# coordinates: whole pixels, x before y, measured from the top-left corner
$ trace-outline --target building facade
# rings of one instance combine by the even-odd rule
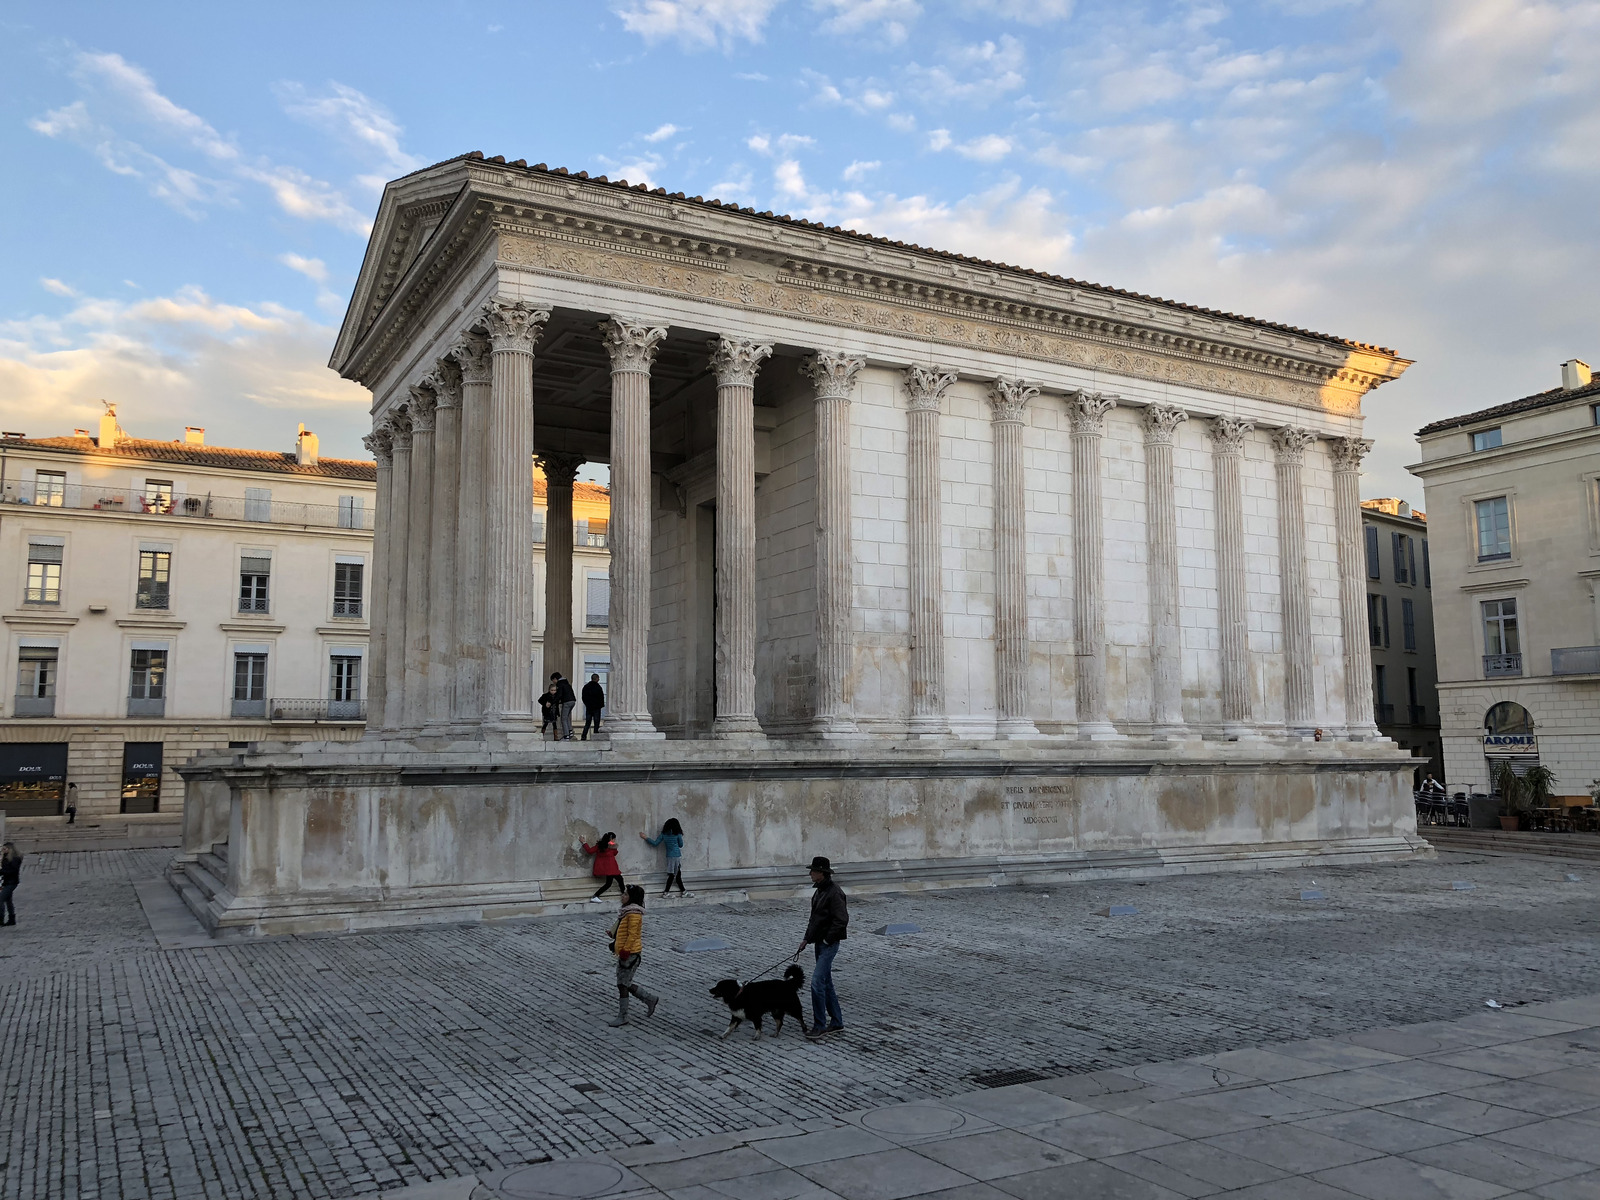
[[[1600,562],[1600,384],[1583,361],[1563,363],[1561,386],[1511,402],[1428,425],[1418,432],[1423,459],[1410,470],[1424,481],[1431,521],[1431,556],[1445,767],[1451,787],[1487,792],[1497,760],[1508,757],[1515,768],[1545,762],[1558,776],[1556,794],[1581,796],[1600,775]]]
[[[1396,497],[1362,501],[1369,637],[1371,646],[1375,720],[1382,734],[1421,760],[1413,775],[1419,786],[1428,775],[1441,782],[1445,779],[1440,733],[1432,604],[1431,568],[1426,516]]]

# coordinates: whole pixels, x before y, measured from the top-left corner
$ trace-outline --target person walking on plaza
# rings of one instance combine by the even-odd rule
[[[553,729],[559,739],[559,711],[553,686],[539,696],[538,701],[541,714],[541,736],[548,729]]]
[[[594,856],[592,875],[605,881],[591,898],[591,902],[597,903],[614,882],[620,897],[626,893],[626,885],[617,860],[618,850],[614,832],[606,832],[593,847],[587,843],[582,844],[583,853]]]
[[[806,1034],[812,1039],[844,1031],[842,1013],[832,979],[832,966],[840,945],[847,935],[848,919],[846,895],[833,878],[831,863],[827,857],[813,857],[809,870],[814,889],[809,922],[796,956],[809,945],[814,946],[815,964],[811,983],[813,1024]]]
[[[572,714],[577,698],[570,682],[558,671],[551,674],[551,685],[555,695],[555,700],[559,713],[559,723],[557,733],[557,740],[571,740],[573,735]]]
[[[646,1017],[653,1016],[660,1003],[660,997],[634,983],[634,977],[642,958],[645,891],[643,887],[634,884],[627,889],[626,902],[615,925],[611,928],[612,946],[616,956],[616,983],[619,1000],[619,1014],[608,1023],[611,1028],[629,1024],[630,998],[639,998],[646,1006]]]
[[[605,694],[598,674],[592,674],[590,681],[584,685],[581,696],[585,709],[585,717],[581,740],[588,740],[591,728],[598,735],[601,730],[602,711],[605,703]]]
[[[7,841],[0,849],[0,925],[16,925],[16,917],[13,895],[19,883],[22,857],[12,842]]]
[[[675,881],[681,896],[686,894],[681,876],[681,867],[684,836],[680,822],[675,817],[666,819],[659,834],[652,839],[641,830],[639,836],[652,847],[664,846],[667,877],[662,897],[668,896]]]

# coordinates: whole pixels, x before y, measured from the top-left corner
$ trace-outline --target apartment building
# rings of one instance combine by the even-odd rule
[[[1373,668],[1374,714],[1381,732],[1420,759],[1414,780],[1419,786],[1426,774],[1444,780],[1444,764],[1440,732],[1432,604],[1432,580],[1426,514],[1393,497],[1362,501],[1369,633]]]
[[[1485,791],[1497,761],[1505,757],[1517,769],[1542,761],[1556,772],[1558,795],[1582,796],[1600,775],[1600,585],[1600,383],[1584,361],[1564,362],[1559,387],[1429,425],[1418,431],[1423,460],[1409,469],[1424,482],[1431,521],[1431,562],[1445,768],[1451,786]]]

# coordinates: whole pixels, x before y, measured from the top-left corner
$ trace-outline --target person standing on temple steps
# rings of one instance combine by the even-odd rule
[[[551,674],[551,686],[555,693],[555,699],[560,718],[557,730],[557,740],[573,740],[572,712],[578,699],[570,682],[558,671]]]
[[[582,690],[582,699],[585,709],[585,717],[581,740],[588,740],[591,726],[598,737],[601,730],[602,711],[605,703],[605,695],[598,673],[591,675],[590,681],[585,684]]]
[[[660,1003],[660,997],[633,983],[634,977],[642,957],[642,936],[645,894],[643,887],[634,884],[626,890],[626,902],[616,923],[611,930],[612,948],[616,956],[616,983],[619,1000],[619,1014],[607,1024],[614,1028],[629,1024],[630,998],[639,998],[646,1006],[646,1017],[653,1016]]]
[[[814,889],[809,922],[797,955],[809,945],[814,946],[815,965],[811,983],[813,1024],[805,1036],[813,1039],[842,1032],[844,1028],[842,1013],[832,979],[831,969],[840,944],[847,937],[848,917],[846,895],[833,878],[833,872],[829,858],[818,856],[812,860],[809,870]]]
[[[20,873],[22,857],[12,842],[8,841],[0,848],[0,925],[14,926],[16,922],[16,913],[12,897],[20,881]]]
[[[665,897],[670,893],[673,883],[677,883],[680,895],[686,895],[681,875],[682,852],[684,844],[683,830],[676,817],[666,819],[658,836],[650,838],[641,830],[639,836],[652,847],[663,846],[666,860],[665,865],[667,876],[666,883],[661,896]]]
[[[620,897],[626,894],[626,885],[617,860],[618,849],[614,832],[606,832],[594,846],[582,842],[583,853],[594,856],[592,875],[605,881],[591,898],[591,902],[597,903],[614,882]]]

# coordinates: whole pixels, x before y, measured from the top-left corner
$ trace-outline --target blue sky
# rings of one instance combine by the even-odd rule
[[[1403,465],[1416,457],[1412,432],[1426,421],[1554,386],[1563,358],[1600,359],[1600,254],[1594,229],[1600,156],[1600,3],[1583,0],[1197,0],[1162,4],[1076,0],[618,0],[614,3],[35,4],[14,0],[0,17],[0,146],[10,167],[0,199],[0,424],[38,436],[71,431],[116,399],[130,434],[176,438],[185,424],[207,425],[211,442],[289,448],[299,420],[322,434],[325,453],[358,454],[368,398],[324,367],[384,180],[468,149],[606,173],[1388,345],[1419,363],[1368,400],[1368,432],[1379,440],[1363,493],[1423,497]]]

